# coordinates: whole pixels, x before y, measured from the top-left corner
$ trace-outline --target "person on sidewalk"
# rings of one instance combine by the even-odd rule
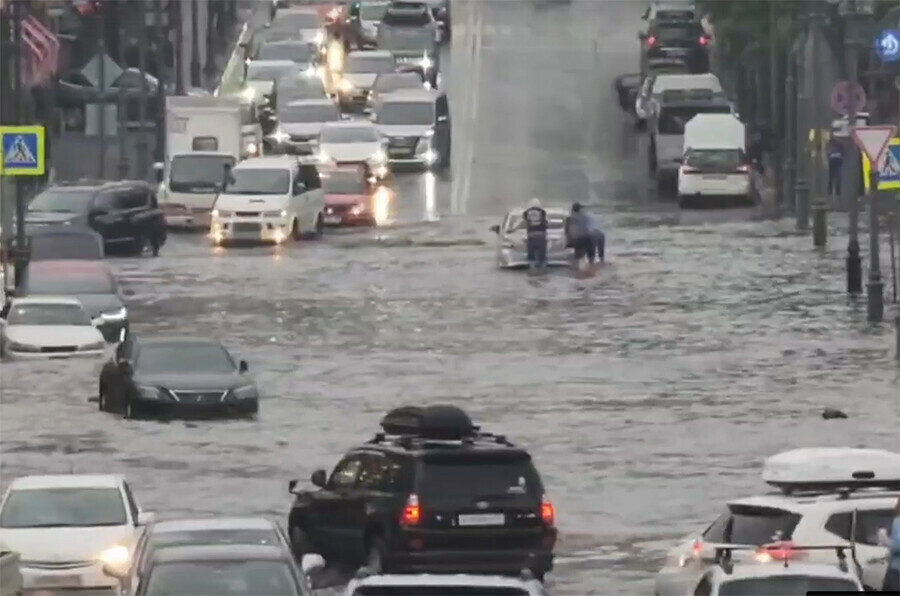
[[[842,144],[833,134],[826,145],[826,152],[828,164],[828,195],[834,197],[839,197],[841,192],[841,177],[844,155]]]
[[[892,523],[890,536],[885,528],[881,528],[878,532],[878,542],[883,546],[887,547],[889,552],[888,567],[883,581],[882,592],[895,592],[900,591],[900,499],[899,497],[894,507],[894,517]]]

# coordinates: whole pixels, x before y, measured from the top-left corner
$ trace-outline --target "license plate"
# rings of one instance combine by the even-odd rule
[[[505,524],[505,515],[501,513],[499,514],[478,514],[458,515],[458,526],[501,526]]]
[[[728,176],[724,175],[704,175],[703,178],[705,180],[726,180]]]
[[[389,150],[389,154],[392,155],[405,155],[409,153],[409,149],[405,148],[390,148]]]
[[[41,586],[52,587],[80,587],[82,584],[82,579],[80,575],[47,575],[35,577],[35,583]]]
[[[342,217],[340,216],[325,216],[324,221],[328,224],[338,224],[342,222]]]

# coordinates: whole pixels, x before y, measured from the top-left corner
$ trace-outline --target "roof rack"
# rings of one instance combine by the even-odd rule
[[[386,414],[380,424],[384,432],[377,433],[368,443],[377,444],[390,442],[406,449],[417,448],[436,448],[454,445],[471,445],[478,441],[489,441],[499,445],[514,446],[504,436],[483,431],[471,421],[470,417],[460,408],[450,405],[434,405],[425,407],[415,406],[406,406],[393,409]]]
[[[826,494],[835,493],[845,498],[854,492],[864,489],[880,489],[890,491],[900,491],[900,455],[883,449],[825,448],[809,448],[790,450],[770,457],[765,461],[762,474],[763,481],[788,495],[807,494]]]

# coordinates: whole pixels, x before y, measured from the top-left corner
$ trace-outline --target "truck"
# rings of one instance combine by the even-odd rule
[[[242,126],[247,106],[237,97],[207,96],[174,96],[167,98],[166,162],[155,164],[160,185],[158,199],[169,227],[208,229],[213,205],[225,178],[225,166],[232,167],[242,158],[258,154],[262,144],[245,140]]]
[[[377,27],[377,45],[379,49],[391,51],[399,64],[408,63],[419,66],[424,70],[427,81],[433,88],[437,88],[440,69],[438,49],[442,34],[440,25],[435,19],[431,8],[426,2],[409,0],[395,0],[388,7]]]
[[[23,593],[23,579],[20,570],[20,554],[10,551],[2,545],[0,545],[0,596],[21,596]]]

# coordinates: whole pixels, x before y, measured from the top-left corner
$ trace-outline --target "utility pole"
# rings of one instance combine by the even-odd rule
[[[184,68],[183,17],[183,5],[177,0],[169,0],[170,18],[175,31],[174,54],[173,62],[175,75],[175,95],[185,95],[184,76]]]
[[[784,137],[777,131],[783,131],[783,127],[778,125],[782,122],[779,109],[778,70],[778,50],[775,7],[777,3],[769,1],[769,60],[770,126],[774,150],[774,166],[775,182],[774,186],[777,194],[776,203],[780,206],[783,200],[782,172],[783,144]]]
[[[24,5],[21,0],[13,0],[11,6],[13,22],[13,37],[15,45],[14,80],[14,99],[13,103],[15,122],[20,125],[25,123],[23,100],[24,92],[22,79],[23,75],[24,58],[22,32],[22,26]],[[15,176],[16,193],[16,242],[14,279],[15,287],[19,287],[23,277],[28,258],[27,240],[25,226],[25,204],[24,187],[21,176]]]
[[[819,106],[821,70],[819,57],[822,17],[819,2],[815,0],[810,3],[812,13],[811,17],[812,49],[812,92],[811,113],[812,123],[811,132],[810,183],[812,196],[813,226],[813,243],[815,247],[824,247],[827,241],[827,206],[822,195],[821,174],[821,162],[822,134],[821,117]]]
[[[201,69],[199,55],[199,22],[198,8],[199,0],[191,0],[190,4],[191,8],[191,60],[190,64],[191,78],[191,86],[195,88],[201,87]]]
[[[807,182],[808,170],[808,156],[806,139],[800,138],[799,131],[796,139],[797,151],[797,172],[795,184],[795,207],[796,229],[806,231],[809,227],[809,187]],[[797,68],[798,90],[796,109],[798,123],[805,120],[799,117],[806,112],[808,99],[805,82],[806,65],[804,57],[806,44],[810,34],[810,23],[807,15],[802,15],[806,28],[806,34],[801,51],[801,58],[798,62]]]
[[[138,104],[139,110],[139,124],[137,144],[137,178],[142,180],[147,177],[148,163],[148,141],[146,137],[147,111],[147,103],[149,91],[147,83],[147,65],[146,61],[147,47],[147,5],[145,0],[139,0],[135,5],[139,8],[141,15],[138,36],[138,54],[140,77],[140,95]]]
[[[98,179],[103,180],[106,174],[105,170],[107,151],[107,142],[106,119],[107,112],[106,81],[106,45],[105,40],[106,34],[105,11],[101,9],[98,15],[98,27],[99,33],[97,39],[98,76],[99,94],[100,100],[93,107],[98,115],[99,154],[98,167]]]
[[[162,22],[162,2],[158,0],[154,4],[154,24],[155,50],[158,78],[156,126],[154,162],[163,162],[165,158],[165,130],[166,126],[165,117],[165,80],[163,64],[163,57],[165,50]]]
[[[795,62],[794,45],[792,41],[787,49],[786,54],[785,112],[784,127],[785,140],[783,149],[784,165],[782,207],[788,206],[793,210],[796,204],[795,188],[796,170],[795,166],[797,127],[797,88],[795,74]]]
[[[884,310],[883,283],[880,268],[880,256],[879,223],[877,202],[879,177],[876,165],[874,163],[871,169],[868,212],[869,212],[869,242],[870,246],[869,273],[867,287],[867,307],[868,321],[872,323],[882,323]]]
[[[118,179],[125,179],[129,177],[129,165],[127,155],[127,147],[126,143],[128,118],[127,113],[128,105],[125,86],[118,86],[118,108],[117,112],[118,132]]]
[[[215,40],[218,32],[221,27],[222,16],[220,10],[220,3],[212,0],[206,0],[206,33],[205,44],[206,52],[204,70],[206,77],[206,81],[211,81],[215,74],[216,69],[215,48]]]

